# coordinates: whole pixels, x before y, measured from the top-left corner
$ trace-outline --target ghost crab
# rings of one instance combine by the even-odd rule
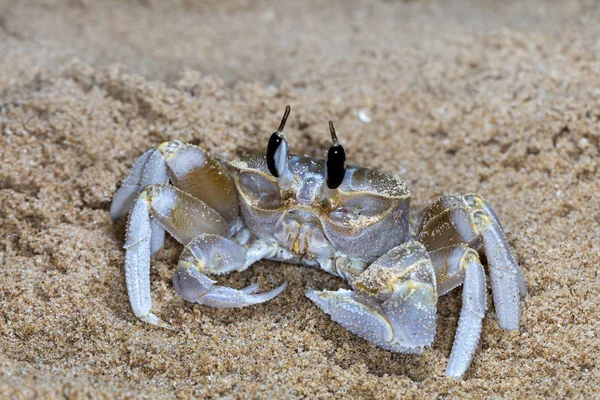
[[[323,291],[307,289],[306,296],[343,327],[382,348],[401,353],[421,353],[424,347],[432,344],[436,330],[436,305],[438,297],[463,284],[462,309],[446,375],[459,378],[468,369],[479,340],[486,304],[485,273],[478,254],[484,254],[488,263],[495,307],[500,327],[507,329],[519,329],[520,300],[527,292],[521,269],[508,245],[500,223],[491,207],[478,195],[445,195],[421,212],[416,236],[411,236],[409,214],[410,192],[399,178],[361,167],[346,166],[345,153],[330,122],[333,143],[324,160],[288,154],[288,144],[283,132],[290,110],[288,106],[277,132],[271,134],[266,155],[254,155],[232,162],[217,159],[198,147],[175,141],[165,142],[150,149],[139,158],[115,195],[111,207],[111,216],[116,219],[130,211],[125,244],[125,266],[128,295],[134,314],[143,321],[164,327],[170,327],[151,312],[149,271],[151,255],[163,246],[166,230],[185,246],[173,278],[174,289],[186,300],[208,306],[226,308],[242,307],[271,300],[285,289],[285,283],[273,290],[258,294],[257,285],[236,289],[217,285],[209,276],[244,270],[260,259],[277,260],[320,268],[347,281],[353,290]]]

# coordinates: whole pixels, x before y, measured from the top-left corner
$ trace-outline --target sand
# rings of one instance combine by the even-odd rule
[[[260,1],[161,2],[155,1],[100,2],[56,0],[35,3],[0,1],[0,398],[456,398],[507,397],[598,398],[600,382],[599,176],[600,126],[600,7],[596,1],[550,2],[381,1],[295,2],[287,5]],[[415,210],[446,192],[479,192],[495,207],[526,276],[530,294],[523,303],[521,332],[507,332],[499,329],[492,306],[485,319],[479,348],[465,379],[455,381],[444,376],[460,309],[460,289],[440,299],[436,342],[420,356],[398,355],[378,348],[339,327],[302,295],[306,287],[337,289],[344,282],[323,272],[280,263],[260,262],[249,270],[220,280],[236,288],[256,281],[267,289],[287,280],[287,291],[268,303],[239,310],[218,310],[186,303],[172,290],[171,275],[182,247],[171,238],[153,260],[151,279],[155,313],[180,329],[174,332],[148,326],[135,318],[129,306],[123,271],[124,220],[114,224],[108,213],[111,197],[135,160],[149,145],[175,138],[200,145],[216,155],[231,159],[250,152],[263,152],[286,104],[293,106],[287,130],[292,152],[322,157],[329,144],[326,121],[333,118],[350,162],[401,176],[412,190]]]

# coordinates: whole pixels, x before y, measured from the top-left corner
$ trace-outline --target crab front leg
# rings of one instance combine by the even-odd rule
[[[111,208],[111,214],[115,220],[130,210],[125,245],[126,252],[125,261],[126,279],[131,306],[136,316],[145,321],[157,325],[168,326],[151,312],[149,272],[151,254],[163,246],[165,229],[179,241],[184,244],[192,243],[183,254],[184,259],[189,259],[191,248],[197,256],[201,250],[207,253],[203,256],[206,265],[213,265],[211,271],[219,273],[219,268],[224,264],[217,259],[227,253],[218,254],[205,246],[193,247],[200,242],[191,240],[204,234],[211,234],[221,238],[222,242],[213,241],[217,249],[223,247],[232,252],[232,262],[225,265],[225,270],[245,268],[271,250],[268,246],[250,244],[240,245],[226,238],[240,225],[237,191],[226,166],[198,147],[172,140],[153,147],[138,159],[131,172],[115,195]],[[247,302],[264,301],[266,295],[248,296]],[[216,286],[209,290],[205,279],[206,291],[219,292]],[[244,262],[241,267],[237,261],[243,253]],[[165,184],[170,180],[176,187]],[[248,287],[243,293],[251,295]],[[211,260],[206,254],[213,254]],[[228,240],[232,243],[224,245]],[[187,295],[185,289],[182,294]]]
[[[520,313],[520,299],[526,295],[526,283],[521,269],[508,245],[501,226],[495,214],[491,208],[480,196],[470,194],[465,196],[455,195],[448,195],[444,196],[424,210],[418,239],[431,251],[456,244],[465,243],[470,247],[485,254],[489,265],[489,273],[491,281],[494,303],[500,327],[511,330],[519,329]]]
[[[308,290],[306,295],[334,320],[350,331],[383,348],[402,353],[420,353],[424,346],[430,345],[434,340],[436,328],[436,310],[437,296],[435,272],[426,250],[422,244],[413,241],[394,248],[371,264],[363,273],[350,282],[354,290],[322,291]]]
[[[224,236],[228,234],[228,224],[218,213],[209,207],[205,203],[174,187],[162,184],[147,187],[139,194],[132,207],[129,217],[124,248],[126,249],[125,262],[125,271],[128,293],[131,305],[135,315],[143,321],[162,326],[167,325],[151,312],[150,283],[149,279],[150,261],[152,250],[152,238],[156,231],[151,228],[156,225],[162,230],[167,229],[180,242],[187,243],[194,237],[202,233],[212,233]]]

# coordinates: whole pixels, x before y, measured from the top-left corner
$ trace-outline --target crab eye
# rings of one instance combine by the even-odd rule
[[[340,186],[344,178],[346,170],[346,157],[344,148],[339,144],[335,130],[332,122],[330,120],[329,125],[332,137],[333,143],[329,149],[326,158],[325,164],[326,180],[328,188],[334,189]]]
[[[277,132],[274,132],[271,136],[268,143],[266,157],[268,170],[274,177],[279,178],[284,174],[287,167],[288,149],[288,144],[286,139],[282,132],[284,128],[291,109],[288,104],[285,111]]]
[[[285,170],[288,152],[288,146],[287,141],[283,135],[279,132],[274,132],[271,136],[268,143],[266,156],[267,158],[267,164],[269,171],[274,177],[278,177],[282,176]]]

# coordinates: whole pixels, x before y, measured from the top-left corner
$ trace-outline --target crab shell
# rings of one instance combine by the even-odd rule
[[[385,253],[392,248],[406,241],[408,237],[410,194],[404,182],[393,176],[365,168],[351,166],[347,168],[343,182],[338,189],[329,189],[325,183],[324,161],[302,156],[291,155],[288,159],[288,177],[276,178],[269,173],[264,155],[252,155],[231,163],[235,185],[239,195],[241,214],[248,229],[256,236],[265,239],[275,239],[285,248],[300,256],[330,257],[337,253],[356,258],[373,259]]]

